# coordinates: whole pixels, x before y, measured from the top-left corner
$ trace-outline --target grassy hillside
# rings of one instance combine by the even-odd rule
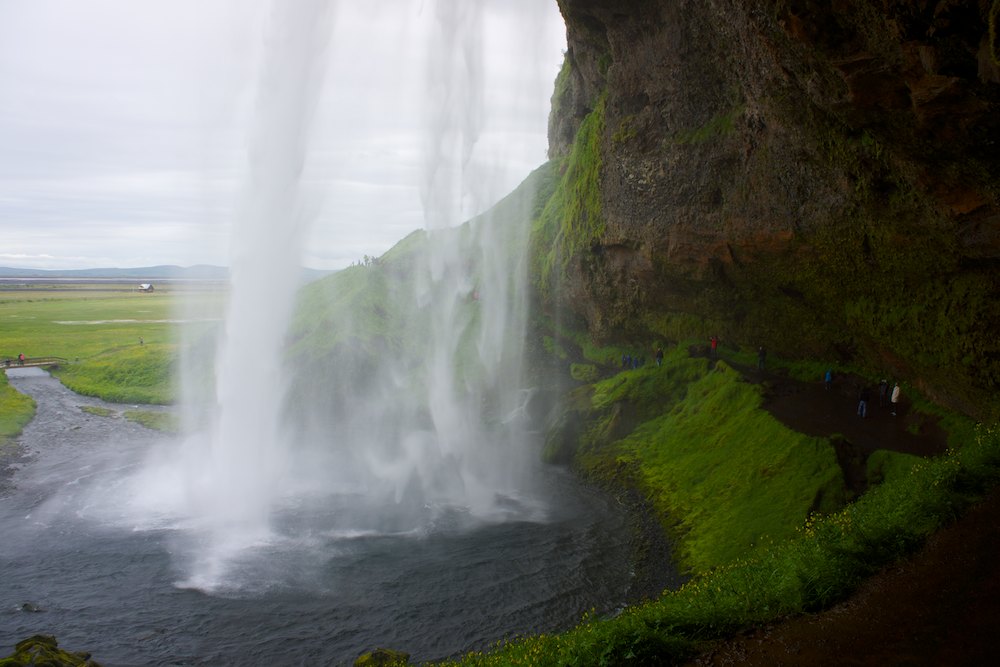
[[[761,408],[761,387],[743,382],[740,374],[721,361],[710,371],[706,360],[687,358],[686,349],[679,348],[666,357],[663,369],[649,364],[642,369],[622,372],[595,385],[591,408],[608,415],[615,415],[613,407],[627,402],[633,411],[658,398],[664,405],[625,436],[603,447],[611,416],[598,421],[585,438],[594,444],[579,457],[583,469],[600,471],[610,460],[627,471],[680,538],[675,558],[694,572],[703,572],[742,555],[748,547],[767,539],[789,538],[811,512],[837,510],[845,501],[844,479],[831,443],[826,439],[809,437],[790,430]]]

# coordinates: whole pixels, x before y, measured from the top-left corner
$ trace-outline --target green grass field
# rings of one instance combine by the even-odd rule
[[[27,357],[58,356],[72,361],[85,360],[112,350],[139,344],[140,337],[147,344],[174,344],[177,339],[177,326],[183,293],[162,290],[154,293],[124,292],[113,290],[86,290],[76,288],[44,291],[29,289],[0,292],[0,357],[8,356],[12,358],[23,352]]]
[[[76,284],[58,289],[30,287],[0,291],[0,359],[15,358],[22,353],[28,358],[54,356],[66,359],[68,363],[52,370],[68,387],[80,393],[118,402],[171,404],[176,398],[172,369],[177,364],[182,327],[205,329],[214,326],[210,320],[222,311],[223,292],[163,288],[153,293],[142,293],[104,285]],[[197,322],[187,314],[198,312]]]

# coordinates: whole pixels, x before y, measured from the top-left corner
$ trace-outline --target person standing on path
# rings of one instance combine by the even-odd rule
[[[860,392],[857,413],[861,418],[866,418],[867,412],[867,406],[870,399],[870,394],[869,390],[865,385]]]
[[[892,409],[891,414],[896,417],[897,414],[897,408],[900,398],[900,388],[898,382],[896,382],[892,390],[891,397],[891,405]]]
[[[758,350],[758,361],[757,366],[758,370],[763,370],[765,365],[766,351],[764,347],[760,346]]]
[[[824,381],[826,390],[830,390],[832,386],[832,381],[833,377],[832,373],[832,369],[828,369],[824,376]]]
[[[713,359],[717,359],[717,352],[718,340],[717,336],[712,335],[710,339],[710,357]]]
[[[882,379],[879,384],[879,400],[880,408],[884,408],[887,404],[889,399],[889,393],[888,384],[886,380]]]
[[[655,353],[656,364],[659,368],[662,364],[664,354],[662,348],[662,347],[657,346]]]

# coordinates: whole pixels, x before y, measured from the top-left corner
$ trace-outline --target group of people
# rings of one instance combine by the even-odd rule
[[[879,408],[891,407],[891,416],[897,416],[897,410],[901,395],[901,391],[898,382],[894,383],[890,391],[888,380],[882,379],[879,384],[878,390],[879,404]],[[871,399],[871,393],[868,386],[863,386],[860,391],[857,413],[861,418],[867,417],[868,409],[868,405]],[[831,375],[831,371],[827,371],[827,377]]]
[[[639,368],[645,364],[645,358],[637,355],[623,354],[622,359],[622,369],[635,369]]]

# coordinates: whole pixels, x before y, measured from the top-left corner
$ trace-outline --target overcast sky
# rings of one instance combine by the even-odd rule
[[[254,116],[267,91],[260,74],[269,56],[272,9],[267,0],[0,0],[0,266],[53,269],[147,266],[161,264],[228,264],[231,230],[246,187]],[[466,165],[453,188],[447,224],[469,216],[506,194],[545,158],[548,103],[565,47],[565,31],[554,0],[342,0],[329,3],[329,40],[313,57],[323,80],[313,82],[319,94],[307,128],[273,128],[275,136],[304,130],[307,153],[300,183],[300,204],[309,219],[304,265],[321,269],[341,268],[366,255],[380,255],[409,232],[424,227],[428,176],[437,165],[434,150],[443,134],[461,139],[441,157],[458,174],[451,158]],[[463,16],[447,18],[449,2]]]

